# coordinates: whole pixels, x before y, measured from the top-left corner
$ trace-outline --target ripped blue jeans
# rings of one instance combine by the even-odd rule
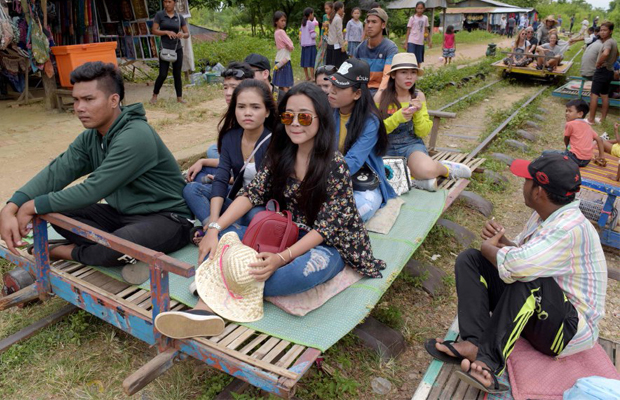
[[[300,256],[296,258],[291,262],[281,267],[265,282],[264,291],[264,296],[282,296],[296,294],[304,292],[330,280],[344,269],[344,262],[336,248],[329,246],[319,245]],[[233,223],[232,226],[223,231],[220,235],[232,231],[236,232],[241,239],[247,228]],[[299,240],[308,232],[300,231]],[[288,251],[281,252],[285,258],[288,258]]]
[[[354,197],[358,211],[361,217],[363,222],[366,222],[373,217],[376,212],[380,209],[383,201],[383,198],[379,187],[374,190],[362,191],[354,191]]]

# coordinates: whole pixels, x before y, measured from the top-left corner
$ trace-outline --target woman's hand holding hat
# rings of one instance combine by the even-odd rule
[[[283,257],[277,254],[273,253],[264,252],[258,254],[258,258],[262,260],[248,265],[252,268],[250,274],[259,282],[263,282],[269,279],[277,269],[287,264],[287,263]]]
[[[200,265],[205,259],[208,255],[213,260],[218,243],[218,233],[219,233],[217,229],[208,229],[204,237],[201,241],[199,247],[199,251],[198,264]]]

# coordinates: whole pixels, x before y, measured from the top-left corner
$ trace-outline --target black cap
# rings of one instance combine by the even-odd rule
[[[580,171],[578,165],[567,156],[560,153],[546,153],[531,162],[526,160],[514,160],[510,167],[511,172],[515,175],[521,177],[534,180],[548,192],[561,196],[567,197],[571,196],[580,190],[581,180]]]
[[[354,58],[352,58],[343,62],[337,72],[327,78],[329,80],[337,87],[342,88],[347,88],[357,84],[368,83],[370,79],[370,67],[365,61]]]
[[[271,69],[269,60],[264,56],[256,53],[251,53],[245,58],[244,62],[248,63],[251,66],[257,68],[262,71]]]

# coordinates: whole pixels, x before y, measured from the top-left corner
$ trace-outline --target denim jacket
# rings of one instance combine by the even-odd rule
[[[388,200],[397,196],[394,190],[389,184],[385,174],[385,169],[382,157],[376,154],[374,150],[378,139],[377,133],[380,121],[376,116],[371,115],[366,121],[363,131],[357,140],[345,155],[345,160],[350,170],[350,174],[353,175],[366,163],[379,176],[380,182],[380,189],[383,199],[381,207],[385,205]],[[334,110],[334,116],[336,133],[335,137],[336,147],[339,142],[340,130],[340,115],[339,110]]]

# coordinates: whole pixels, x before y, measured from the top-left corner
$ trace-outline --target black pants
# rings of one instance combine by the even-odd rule
[[[173,68],[173,72],[174,84],[177,97],[182,97],[182,78],[183,48],[179,47],[176,52],[177,54],[177,60],[172,64]],[[160,90],[168,75],[169,67],[171,63],[166,61],[162,61],[160,57],[159,62],[159,74],[156,80],[153,93],[158,96]]]
[[[469,248],[457,257],[455,269],[458,304],[458,319],[461,338],[478,346],[477,360],[484,362],[497,375],[501,374],[517,339],[522,336],[529,341],[534,348],[546,355],[553,356],[559,355],[575,334],[578,326],[578,313],[553,278],[539,278],[530,282],[504,283],[499,276],[497,268],[484,257],[480,251]]]
[[[513,37],[514,27],[508,27],[507,30],[507,36],[508,38],[512,38]]]
[[[192,225],[188,220],[170,212],[166,212],[144,215],[123,215],[108,204],[95,204],[82,209],[61,213],[64,215],[109,233],[159,252],[168,253],[178,250],[189,243],[189,235]],[[71,255],[74,260],[83,264],[109,267],[120,266],[134,262],[133,259],[116,251],[95,243],[70,231],[53,225],[54,229],[66,239],[77,245],[73,250]]]
[[[326,65],[333,65],[337,68],[339,68],[343,62],[347,60],[348,56],[346,52],[344,52],[340,49],[334,49],[334,45],[328,45],[326,52]]]

